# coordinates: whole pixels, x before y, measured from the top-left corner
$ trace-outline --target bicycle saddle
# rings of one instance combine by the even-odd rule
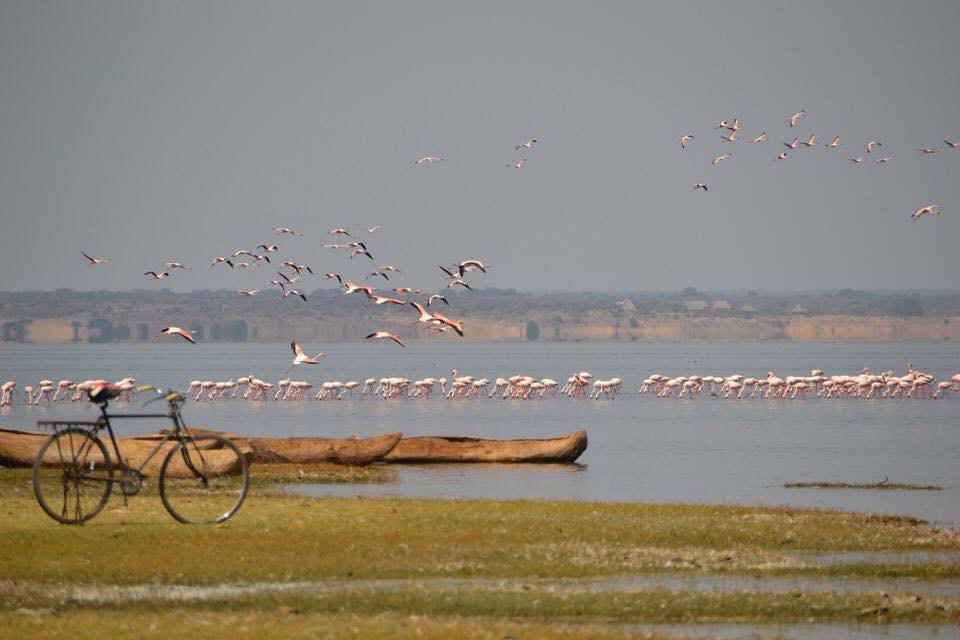
[[[88,396],[91,402],[98,404],[103,404],[112,399],[119,397],[124,392],[119,388],[112,385],[98,385],[88,390]]]

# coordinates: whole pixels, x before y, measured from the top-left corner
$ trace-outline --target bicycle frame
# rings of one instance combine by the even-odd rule
[[[182,437],[181,433],[184,429],[179,410],[176,406],[171,404],[171,408],[167,413],[147,414],[108,414],[106,402],[101,405],[101,417],[97,422],[107,429],[118,463],[124,468],[131,469],[140,473],[145,467],[169,440],[174,439],[179,441]],[[118,443],[112,428],[111,419],[145,419],[147,418],[168,418],[172,420],[174,428],[164,435],[153,449],[137,467],[132,467],[123,457],[120,452]],[[113,482],[119,482],[116,478]]]

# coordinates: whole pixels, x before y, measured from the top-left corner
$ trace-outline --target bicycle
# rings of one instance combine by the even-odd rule
[[[162,503],[173,518],[184,524],[214,524],[226,521],[238,511],[246,496],[249,486],[248,462],[235,443],[217,434],[190,431],[184,424],[180,409],[186,398],[181,392],[152,389],[161,395],[146,402],[144,406],[158,400],[166,400],[169,408],[168,413],[146,414],[107,414],[108,402],[123,393],[114,387],[102,386],[89,391],[90,400],[100,406],[101,414],[97,420],[90,422],[39,421],[37,426],[51,428],[55,431],[40,449],[33,465],[33,485],[35,495],[42,509],[53,519],[64,524],[83,524],[98,514],[106,504],[116,483],[125,499],[140,492],[144,477],[143,470],[168,443],[172,443],[163,460],[158,473],[158,487]],[[170,418],[174,429],[167,430],[139,466],[133,466],[123,456],[111,425],[111,419]],[[104,430],[108,435],[116,459],[112,461],[107,447],[97,433]],[[145,385],[137,390],[144,391],[153,388]]]

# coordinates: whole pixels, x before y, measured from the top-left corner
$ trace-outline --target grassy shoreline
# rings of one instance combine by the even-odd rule
[[[915,580],[952,580],[960,578],[960,534],[908,518],[796,508],[532,501],[383,499],[318,499],[278,493],[270,487],[290,479],[283,469],[264,469],[237,517],[216,527],[183,526],[164,512],[150,481],[142,494],[127,501],[114,496],[105,511],[83,527],[64,527],[45,517],[33,499],[28,470],[0,470],[0,530],[5,550],[0,556],[0,623],[34,638],[38,618],[66,630],[71,623],[107,629],[121,620],[159,621],[181,612],[181,621],[250,618],[249,626],[272,638],[271,624],[293,618],[307,628],[327,618],[348,621],[330,631],[335,636],[354,636],[353,627],[375,635],[382,625],[415,618],[427,638],[452,633],[483,638],[485,628],[526,629],[538,637],[623,637],[622,623],[789,620],[910,622],[945,624],[960,612],[958,599],[900,594],[813,591],[789,593],[767,590],[719,593],[627,587],[601,592],[557,590],[536,581],[555,579],[585,580],[632,575],[727,575],[759,580],[781,576],[799,576],[829,579],[896,578]],[[151,600],[78,603],[55,593],[55,588],[109,588],[127,585],[179,586],[322,581],[370,581],[375,587],[311,593],[273,592],[194,602]],[[869,560],[869,553],[959,552],[955,560],[886,562]],[[854,564],[816,563],[817,555],[865,551]],[[415,585],[383,590],[376,580],[407,579]],[[470,587],[470,578],[504,580],[503,585],[484,588]],[[304,470],[305,475],[358,473],[327,468]],[[462,588],[448,588],[435,579],[468,579]],[[363,471],[342,481],[383,481]],[[588,624],[571,635],[563,624]]]

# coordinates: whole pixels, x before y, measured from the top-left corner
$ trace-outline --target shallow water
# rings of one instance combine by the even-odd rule
[[[577,465],[451,465],[398,467],[398,483],[390,485],[296,487],[320,495],[357,495],[573,499],[628,501],[666,501],[813,506],[910,515],[958,526],[960,515],[960,399],[832,400],[725,400],[703,396],[692,400],[660,400],[635,394],[643,379],[652,373],[722,375],[806,374],[815,367],[830,373],[857,373],[862,367],[903,372],[907,362],[942,379],[960,371],[960,346],[952,343],[811,344],[783,343],[713,344],[580,343],[576,344],[465,344],[451,342],[414,344],[406,351],[384,344],[303,345],[306,350],[327,352],[319,367],[299,367],[292,376],[312,382],[402,376],[413,378],[448,376],[454,366],[461,374],[492,378],[519,373],[564,380],[573,372],[587,370],[599,378],[621,377],[625,393],[613,402],[562,398],[529,400],[390,400],[356,398],[339,402],[190,403],[184,413],[191,424],[255,435],[367,435],[398,430],[410,435],[473,435],[496,438],[548,437],[586,428],[591,443]],[[290,364],[289,347],[279,344],[227,344],[29,345],[0,343],[0,379],[35,385],[38,379],[135,376],[140,382],[185,388],[191,379],[221,380],[251,374],[274,382]],[[942,485],[945,491],[899,491],[782,489],[785,482],[808,481],[876,482],[886,477],[895,482]],[[0,424],[29,428],[36,420],[92,414],[90,407],[67,403],[61,406],[0,409]],[[156,422],[122,423],[124,432],[154,431]]]

